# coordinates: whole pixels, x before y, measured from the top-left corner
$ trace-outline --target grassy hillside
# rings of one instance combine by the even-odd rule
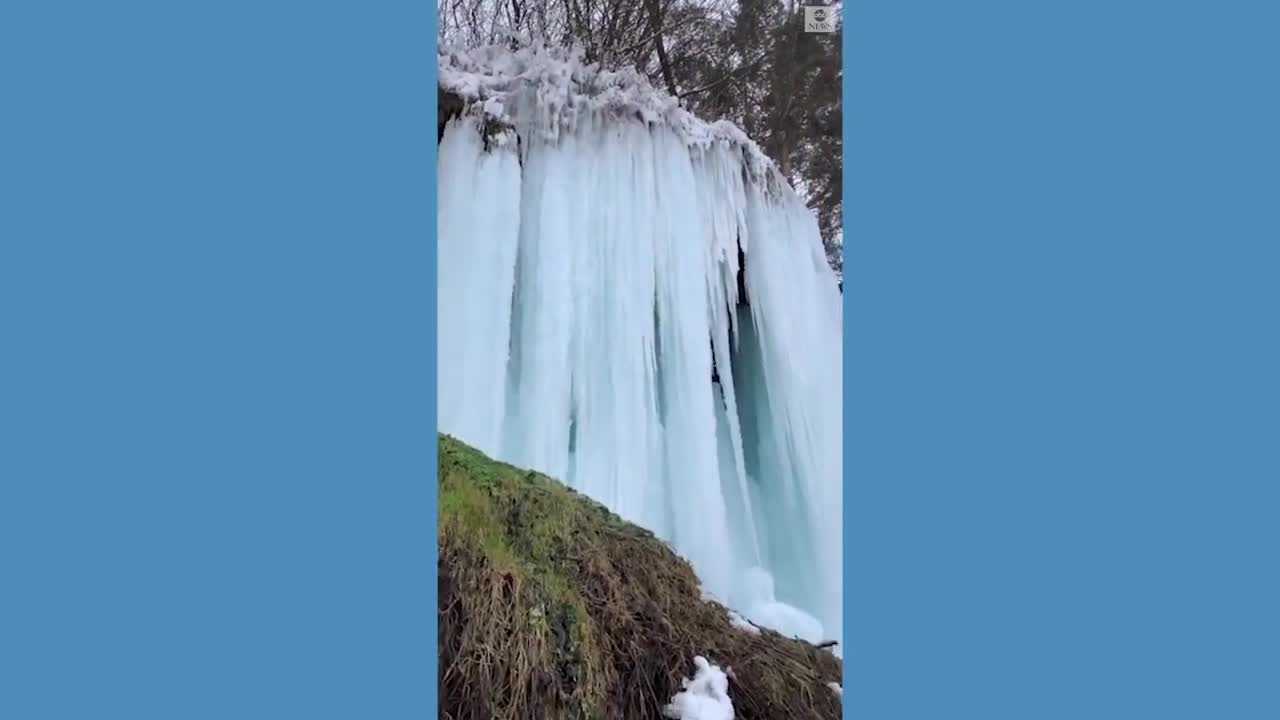
[[[829,651],[767,631],[757,634],[733,626],[723,606],[702,600],[697,580],[689,565],[649,532],[627,523],[557,481],[498,462],[447,436],[439,437],[439,577],[440,717],[452,720],[558,719],[654,720],[693,669],[693,658],[699,654],[727,669],[737,719],[840,718],[840,702],[826,683],[840,681],[841,664]]]

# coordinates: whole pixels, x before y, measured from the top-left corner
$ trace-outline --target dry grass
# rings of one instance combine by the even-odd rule
[[[455,440],[442,435],[439,446],[440,524],[439,588],[440,716],[449,720],[581,719],[654,720],[691,671],[696,654],[731,670],[730,691],[738,719],[839,718],[840,702],[826,684],[841,679],[841,662],[828,651],[766,631],[758,635],[733,627],[723,606],[703,601],[694,571],[662,542],[552,479],[496,462]]]

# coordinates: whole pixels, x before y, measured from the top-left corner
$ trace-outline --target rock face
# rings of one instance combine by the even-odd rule
[[[704,656],[730,673],[729,693],[738,719],[840,718],[840,699],[827,686],[841,681],[841,662],[829,650],[748,626],[717,603],[705,600],[692,568],[652,534],[625,521],[553,479],[497,462],[448,436],[439,437],[439,717],[454,720],[549,718],[654,719],[680,689],[697,656]]]
[[[443,139],[444,132],[448,121],[461,113],[465,105],[461,97],[440,87],[438,91],[438,142]]]

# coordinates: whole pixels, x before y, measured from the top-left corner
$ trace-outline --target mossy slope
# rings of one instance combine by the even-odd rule
[[[660,717],[661,708],[680,688],[699,654],[731,670],[730,692],[739,719],[840,718],[840,703],[826,683],[840,681],[841,664],[829,651],[766,630],[758,635],[733,627],[723,606],[703,601],[694,571],[661,541],[554,480],[495,461],[450,437],[439,437],[439,587],[440,717],[448,720],[565,719],[650,720]]]

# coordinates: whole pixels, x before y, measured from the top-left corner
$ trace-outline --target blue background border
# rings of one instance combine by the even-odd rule
[[[0,19],[0,717],[431,718],[434,708],[434,349],[433,234],[434,8],[425,3],[3,3]],[[1276,477],[1277,144],[1275,13],[1266,2],[856,3],[846,5],[848,628],[848,716],[866,718],[1277,718]]]
[[[846,276],[846,714],[854,719],[1280,718],[1276,575],[1278,455],[1277,244],[1280,240],[1276,4],[1257,2],[979,2],[846,2],[845,148]]]
[[[0,12],[2,100],[0,311],[3,315],[0,588],[0,718],[422,718],[435,716],[435,104],[434,7],[424,2],[219,2],[5,3]]]

